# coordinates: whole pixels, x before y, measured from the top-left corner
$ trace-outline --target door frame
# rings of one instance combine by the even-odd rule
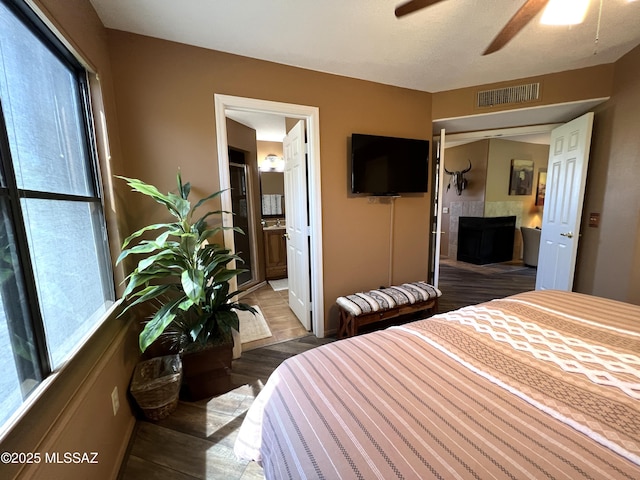
[[[219,94],[214,94],[214,104],[220,190],[226,190],[221,196],[222,211],[231,212],[231,195],[228,190],[230,186],[228,148],[226,121],[226,110],[233,110],[271,114],[304,120],[306,124],[307,134],[308,201],[309,207],[311,297],[312,331],[319,338],[324,337],[325,327],[323,281],[322,220],[321,176],[320,169],[319,113],[318,107],[293,104],[257,99]],[[234,250],[233,232],[228,230],[224,232],[225,247]],[[231,213],[223,213],[222,220],[224,226],[233,226],[233,218]]]
[[[434,212],[434,203],[437,202],[439,210],[436,214],[442,215],[442,205],[444,193],[444,150],[455,146],[461,142],[466,142],[468,143],[481,140],[488,138],[497,138],[509,140],[512,137],[518,137],[524,135],[549,134],[555,128],[562,125],[562,123],[549,123],[520,127],[507,127],[496,129],[489,129],[458,133],[450,133],[445,131],[446,129],[442,128],[439,134],[433,136],[433,141],[440,141],[441,136],[445,136],[440,161],[441,182],[437,200],[432,197],[432,203],[431,208]],[[439,258],[436,260],[435,255],[440,255],[440,244],[438,249],[432,248],[432,255],[435,257],[430,259],[434,268],[433,275],[435,279],[439,279]],[[440,226],[440,229],[436,229],[436,235],[440,235],[441,228],[449,228]]]
[[[433,267],[429,270],[431,276],[430,280],[435,287],[438,288],[440,272],[441,240],[442,234],[442,206],[443,198],[445,153],[446,147],[446,132],[444,128],[441,128],[439,136],[434,137],[434,142],[437,143],[437,158],[434,167],[435,172],[433,176],[437,181],[435,188],[435,195],[432,195],[432,210],[433,214],[432,227],[432,236],[433,244],[431,252],[430,265]]]

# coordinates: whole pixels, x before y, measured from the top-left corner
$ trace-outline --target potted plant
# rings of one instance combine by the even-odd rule
[[[178,192],[163,194],[154,186],[137,179],[122,177],[133,190],[148,196],[165,207],[175,218],[174,222],[148,225],[131,234],[124,242],[117,264],[130,255],[141,255],[136,267],[126,278],[126,286],[123,297],[130,302],[124,311],[143,303],[151,307],[151,314],[139,336],[140,351],[144,352],[162,336],[171,338],[175,349],[182,357],[184,381],[190,397],[196,399],[223,393],[229,384],[233,344],[232,330],[240,331],[237,310],[256,312],[251,306],[234,300],[239,291],[230,292],[229,281],[244,270],[227,267],[233,260],[242,261],[239,257],[220,245],[209,243],[209,239],[230,228],[243,233],[239,228],[222,226],[209,227],[207,220],[225,212],[212,210],[196,217],[196,210],[205,203],[220,195],[222,191],[216,192],[199,201],[193,207],[189,201],[190,183],[183,184],[180,171],[177,175]],[[142,237],[152,231],[159,234],[151,240]]]

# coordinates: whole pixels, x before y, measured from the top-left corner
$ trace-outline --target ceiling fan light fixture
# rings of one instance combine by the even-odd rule
[[[576,25],[582,23],[585,19],[589,4],[589,0],[550,0],[543,13],[541,23],[547,25]]]

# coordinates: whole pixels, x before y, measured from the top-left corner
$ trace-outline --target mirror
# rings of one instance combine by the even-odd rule
[[[262,218],[275,218],[277,217],[284,218],[285,214],[284,207],[284,172],[268,172],[264,171],[260,173],[261,197],[261,210]]]

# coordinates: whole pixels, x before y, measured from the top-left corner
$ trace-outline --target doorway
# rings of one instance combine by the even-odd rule
[[[541,143],[548,146],[552,141],[551,131],[574,118],[582,116],[584,112],[607,99],[595,99],[580,103],[545,107],[549,110],[549,118],[561,123],[548,123],[526,127],[506,127],[494,130],[475,130],[467,133],[453,134],[446,133],[443,127],[440,137],[436,136],[444,151],[453,143],[459,145],[484,139],[501,137],[506,140],[524,141],[530,143]],[[439,220],[443,215],[443,205],[438,204],[443,202],[440,191],[438,198],[434,200],[434,212]],[[523,109],[515,114],[521,117],[521,122],[526,122],[528,109]],[[551,115],[552,110],[565,110],[565,106],[568,110],[558,115]],[[484,216],[498,216],[492,211],[488,212],[484,208]],[[434,248],[433,254],[440,258],[440,249]],[[468,123],[480,120],[469,117]],[[448,120],[434,123],[434,127],[438,123],[447,123]],[[441,236],[443,232],[438,229],[436,234]],[[541,217],[543,209],[537,208]],[[538,222],[542,227],[542,217]],[[481,122],[476,124],[476,128],[483,123]],[[528,141],[535,138],[533,142]],[[438,273],[436,268],[436,279]]]
[[[431,260],[434,267],[432,274],[439,287],[456,298],[443,302],[442,309],[464,306],[458,302],[474,303],[534,289],[535,285],[535,268],[525,266],[520,259],[522,244],[519,225],[528,226],[542,211],[533,212],[529,204],[533,204],[536,195],[520,196],[509,196],[509,160],[525,153],[535,160],[536,170],[546,165],[550,135],[553,125],[546,125],[524,130],[519,128],[457,134],[449,134],[443,131],[434,138],[434,144],[440,146],[442,151],[434,152],[438,172],[437,185],[434,189],[433,256]],[[518,218],[518,228],[514,230],[515,250],[513,244],[509,248],[515,255],[509,254],[508,261],[500,263],[475,262],[469,263],[459,261],[457,235],[463,220],[469,217],[505,217]],[[465,169],[470,161],[473,165],[467,188],[459,195],[453,190],[454,186],[447,188],[451,178],[444,171],[445,166],[451,170]],[[491,195],[487,195],[487,189],[491,189]]]
[[[309,308],[312,319],[317,319],[312,322],[312,332],[318,337],[324,337],[324,307],[322,257],[322,212],[320,182],[319,119],[319,108],[307,106],[225,95],[215,94],[214,98],[216,122],[216,137],[217,141],[220,188],[225,191],[221,198],[223,211],[234,212],[230,190],[231,184],[229,169],[230,166],[226,126],[226,115],[230,111],[253,112],[263,114],[279,115],[289,118],[304,120],[307,128],[308,175],[309,235],[310,252],[309,257],[310,295]],[[233,230],[225,231],[224,243],[227,247],[236,251]],[[224,213],[223,224],[227,226],[234,226],[234,219],[232,213]]]

